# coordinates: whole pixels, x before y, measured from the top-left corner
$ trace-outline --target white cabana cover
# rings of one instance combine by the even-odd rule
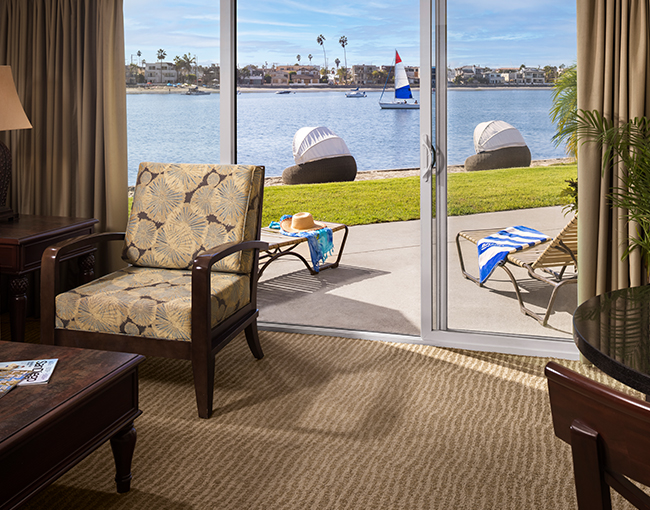
[[[527,145],[521,133],[515,128],[504,121],[493,120],[491,121],[483,122],[477,125],[474,131],[473,139],[476,153],[487,152],[507,147],[515,147]]]
[[[298,130],[294,136],[293,141],[293,154],[296,164],[300,164],[317,160],[341,156],[350,155],[350,151],[343,140],[326,127],[303,127]]]

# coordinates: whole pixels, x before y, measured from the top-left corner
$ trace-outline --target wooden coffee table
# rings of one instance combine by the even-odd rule
[[[145,358],[139,355],[55,346],[5,342],[0,342],[0,361],[58,358],[58,362],[50,381],[44,385],[16,387],[0,399],[0,510],[14,508],[27,500],[59,477],[105,442],[110,439],[116,466],[117,492],[126,492],[130,489],[131,465],[136,438],[133,422],[141,413],[138,407],[138,366]]]

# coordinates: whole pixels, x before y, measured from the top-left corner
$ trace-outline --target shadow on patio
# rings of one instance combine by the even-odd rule
[[[348,329],[420,336],[420,221],[408,221],[350,227],[347,245],[339,268],[326,270],[315,276],[310,275],[301,262],[291,257],[277,260],[269,266],[260,281],[258,298],[261,322]],[[459,230],[526,225],[554,237],[568,222],[560,206],[543,208],[501,212],[449,218],[448,231],[449,329],[540,336],[571,339],[571,316],[576,305],[576,285],[569,285],[560,290],[547,328],[520,312],[513,286],[504,271],[497,269],[482,289],[461,275],[454,238]],[[524,301],[536,312],[542,312],[551,296],[551,287],[528,277],[524,269],[510,267],[520,283]],[[477,266],[474,246],[467,243],[464,253],[468,271],[473,272]],[[304,256],[308,257],[307,245],[303,243],[300,247]],[[341,240],[335,233],[335,249]]]

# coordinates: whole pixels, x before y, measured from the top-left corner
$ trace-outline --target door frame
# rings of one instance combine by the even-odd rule
[[[420,218],[432,218],[431,222],[421,221],[421,336],[415,336],[274,323],[260,323],[260,329],[394,342],[417,343],[452,348],[537,356],[553,356],[568,359],[579,359],[579,352],[572,341],[542,337],[519,336],[449,330],[447,324],[447,267],[448,263],[447,220],[447,31],[446,0],[420,0]],[[237,55],[236,48],[237,0],[220,0],[220,160],[222,164],[235,164],[237,160],[237,110],[236,77]],[[432,67],[435,58],[436,67],[436,116],[432,112]],[[431,144],[434,121],[436,126],[434,143],[435,169],[430,170],[432,159]],[[436,215],[433,217],[433,197],[435,193]],[[435,177],[436,188],[431,185]],[[435,32],[433,22],[435,12]]]
[[[420,163],[421,273],[421,341],[426,344],[444,347],[537,356],[554,356],[570,359],[579,359],[579,353],[574,343],[569,340],[538,337],[449,330],[447,322],[448,312],[448,269],[447,160],[447,0],[420,0],[420,141]],[[436,64],[435,116],[432,114],[433,100],[431,67]],[[435,168],[430,170],[431,152],[426,142],[434,138]],[[433,211],[433,199],[435,195],[436,213],[434,218]],[[435,124],[435,137],[431,133]],[[433,218],[430,222],[423,218]]]

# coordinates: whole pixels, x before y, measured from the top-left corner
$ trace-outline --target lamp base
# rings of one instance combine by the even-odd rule
[[[10,207],[6,206],[7,196],[11,182],[11,168],[12,164],[11,157],[11,153],[7,146],[0,140],[0,222],[14,221],[18,220],[19,215],[13,211]]]
[[[3,205],[0,209],[0,222],[17,222],[19,219],[19,213],[14,212],[11,208]]]

